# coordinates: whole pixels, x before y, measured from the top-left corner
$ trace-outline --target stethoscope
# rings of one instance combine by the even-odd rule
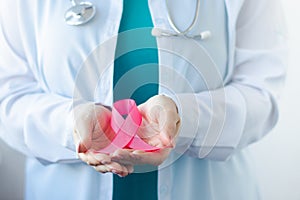
[[[70,0],[72,4],[72,7],[69,8],[65,13],[65,14],[64,18],[67,24],[75,26],[80,25],[86,24],[88,22],[94,17],[96,13],[96,9],[94,5],[92,3],[88,2],[84,2],[80,0]]]
[[[184,30],[182,30],[175,24],[173,19],[171,15],[169,4],[169,0],[166,0],[166,4],[168,15],[168,21],[174,31],[175,32],[170,32],[170,31],[159,28],[153,28],[152,31],[152,35],[156,37],[181,37],[197,39],[203,40],[207,39],[211,37],[211,32],[209,31],[204,31],[193,35],[189,34],[191,30],[195,27],[200,11],[200,0],[197,0],[197,2],[195,14],[192,23]],[[70,0],[72,4],[72,7],[71,7],[66,11],[65,16],[65,20],[67,24],[75,26],[80,25],[82,25],[88,23],[95,16],[96,12],[96,8],[92,3],[79,0]]]

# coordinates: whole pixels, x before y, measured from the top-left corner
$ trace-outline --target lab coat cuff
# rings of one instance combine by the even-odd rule
[[[238,147],[244,130],[247,108],[245,100],[242,94],[234,87],[230,86],[226,86],[223,91],[219,91],[203,92],[196,94],[178,94],[177,99],[181,115],[181,119],[182,121],[176,143],[175,151],[178,153],[185,154],[202,159],[207,158],[213,160],[218,160],[222,161],[228,159]],[[220,92],[226,94],[224,99],[224,95],[220,95]]]

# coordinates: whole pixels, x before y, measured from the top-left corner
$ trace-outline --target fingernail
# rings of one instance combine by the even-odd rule
[[[101,164],[105,165],[110,163],[110,161],[104,160],[103,161],[102,159]]]
[[[117,175],[122,178],[123,176],[115,170],[112,170],[111,172],[116,175]]]

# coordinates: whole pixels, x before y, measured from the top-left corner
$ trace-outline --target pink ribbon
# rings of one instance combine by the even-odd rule
[[[159,148],[152,146],[148,144],[140,138],[137,134],[137,132],[142,122],[142,117],[138,109],[134,100],[130,99],[125,99],[116,102],[113,104],[112,111],[111,126],[116,135],[108,146],[104,148],[96,151],[103,153],[112,153],[118,149],[129,148],[131,149],[147,151],[146,152],[159,150]]]

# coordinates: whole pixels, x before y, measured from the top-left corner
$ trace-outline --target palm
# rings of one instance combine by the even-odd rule
[[[92,142],[91,145],[90,149],[95,150],[99,150],[109,145],[114,136],[114,133],[110,125],[110,113],[101,113],[101,116],[97,116],[97,118],[95,119],[93,119],[93,127],[91,141]]]
[[[161,120],[162,118],[163,112],[159,109],[153,109],[152,112],[148,113],[143,112],[142,108],[141,110],[142,118],[142,124],[138,130],[138,134],[144,141],[153,146],[160,147],[165,147],[169,145],[169,142],[167,137],[166,139],[162,133],[164,126],[165,120]]]
[[[74,130],[74,137],[75,141],[79,146],[80,152],[84,152],[88,150],[99,150],[109,145],[114,135],[110,125],[111,111],[107,109],[102,106],[91,104],[82,104],[74,109],[74,115],[76,122]]]

